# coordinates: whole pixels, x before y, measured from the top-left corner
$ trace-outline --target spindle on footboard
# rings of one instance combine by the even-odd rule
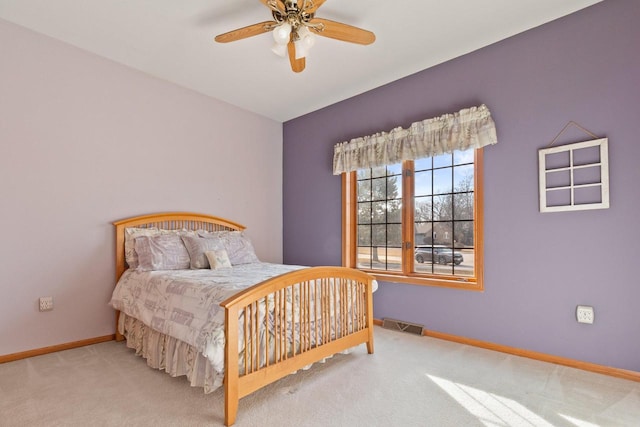
[[[312,363],[362,343],[366,343],[368,352],[373,354],[372,277],[364,273],[343,267],[314,267],[271,279],[236,295],[221,304],[226,312],[225,425],[234,424],[239,399],[270,383]]]

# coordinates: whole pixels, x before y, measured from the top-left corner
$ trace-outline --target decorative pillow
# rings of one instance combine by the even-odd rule
[[[190,261],[189,254],[179,234],[175,233],[167,233],[150,236],[140,236],[135,238],[135,248],[138,258],[138,270],[148,271],[153,270],[167,270],[190,269]]]
[[[216,249],[218,250],[205,251],[205,255],[207,259],[211,269],[216,269],[229,268],[233,267],[230,261],[226,250],[222,249]]]
[[[207,251],[212,251],[224,248],[222,241],[217,238],[204,238],[190,235],[181,236],[189,255],[190,259],[190,269],[202,269],[209,268],[210,264],[205,253]]]

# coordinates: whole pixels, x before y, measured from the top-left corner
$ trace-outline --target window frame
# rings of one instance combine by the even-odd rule
[[[477,291],[484,291],[484,224],[483,217],[484,181],[483,177],[484,163],[483,148],[477,148],[474,153],[474,267],[475,275],[471,277],[436,275],[414,272],[415,259],[413,255],[415,246],[414,237],[414,213],[415,207],[413,179],[415,174],[406,174],[407,165],[413,167],[413,161],[404,161],[402,167],[402,272],[387,271],[359,268],[357,266],[357,171],[342,173],[342,265],[346,267],[357,268],[374,276],[377,280],[418,285],[443,287]]]

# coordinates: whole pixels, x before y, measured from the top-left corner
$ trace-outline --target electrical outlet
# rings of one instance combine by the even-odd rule
[[[576,318],[579,323],[585,323],[592,324],[594,321],[594,311],[592,306],[586,306],[578,305],[576,311]]]
[[[53,310],[53,297],[49,296],[47,297],[41,297],[39,300],[39,311],[48,311]]]

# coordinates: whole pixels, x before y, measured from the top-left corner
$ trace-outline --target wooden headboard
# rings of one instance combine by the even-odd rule
[[[113,223],[116,229],[116,283],[120,278],[127,267],[125,259],[125,229],[130,227],[149,228],[153,227],[165,230],[178,230],[182,229],[191,230],[221,231],[228,230],[232,230],[243,231],[246,227],[229,220],[209,215],[185,212],[167,212],[133,217],[117,221]]]

